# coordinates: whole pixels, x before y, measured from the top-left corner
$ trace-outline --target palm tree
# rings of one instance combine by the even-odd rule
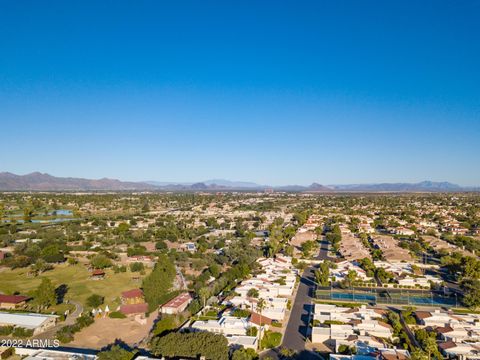
[[[206,306],[206,301],[209,296],[210,292],[208,288],[204,287],[199,289],[199,296],[202,300],[203,302],[203,307],[202,312],[203,314]]]
[[[264,299],[263,298],[259,298],[256,307],[257,312],[258,311],[260,318],[259,325],[260,325],[258,334],[259,338],[258,341],[259,345],[259,349],[261,349],[261,341],[262,335],[261,337],[262,327],[262,313],[265,307],[266,303]]]

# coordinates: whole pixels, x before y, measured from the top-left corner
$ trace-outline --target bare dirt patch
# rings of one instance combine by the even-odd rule
[[[158,316],[158,311],[156,311],[146,318],[146,324],[141,324],[133,318],[119,319],[103,318],[99,318],[90,326],[77,333],[73,342],[69,344],[75,347],[79,347],[95,349],[100,349],[120,339],[129,345],[133,346],[139,343],[148,336],[155,320]]]

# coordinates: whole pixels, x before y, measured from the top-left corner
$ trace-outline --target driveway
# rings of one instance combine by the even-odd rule
[[[39,339],[56,339],[56,333],[62,328],[66,326],[75,324],[77,318],[82,314],[84,309],[82,304],[76,301],[70,300],[69,302],[75,306],[75,310],[66,317],[65,321],[59,323],[53,327],[33,337]]]

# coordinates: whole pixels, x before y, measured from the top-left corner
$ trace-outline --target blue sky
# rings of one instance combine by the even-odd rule
[[[0,1],[0,170],[22,174],[40,170],[57,176],[108,177],[130,180],[195,181],[217,178],[254,181],[266,184],[353,183],[442,180],[468,185],[480,185],[480,1],[472,1],[176,1],[172,2],[150,1]]]

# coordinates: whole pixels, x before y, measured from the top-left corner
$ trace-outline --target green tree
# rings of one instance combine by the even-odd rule
[[[151,350],[155,356],[176,357],[185,357],[196,358],[199,356],[203,356],[209,360],[228,360],[228,353],[229,351],[227,339],[222,335],[208,332],[180,333],[173,332],[161,337],[155,337],[151,344]]]
[[[234,351],[232,356],[232,360],[257,360],[259,357],[257,353],[252,349],[249,349],[241,348]]]
[[[203,287],[199,289],[199,296],[202,301],[203,307],[203,313],[205,310],[206,306],[206,302],[210,295],[210,291],[207,287]]]
[[[35,275],[41,274],[42,273],[53,268],[53,266],[49,264],[43,259],[39,258],[32,266],[32,270],[36,273]]]
[[[248,297],[257,298],[259,297],[259,292],[256,288],[252,288],[248,290],[247,295]]]
[[[470,278],[466,278],[462,280],[460,285],[464,293],[463,301],[465,305],[474,310],[480,307],[480,280]]]
[[[324,286],[324,287],[329,285],[330,272],[330,268],[328,262],[324,262],[320,264],[319,269],[315,270],[314,274],[315,276],[316,282],[320,284],[320,286]]]
[[[103,269],[112,266],[112,263],[110,259],[106,256],[102,254],[99,254],[97,255],[91,259],[91,263],[92,267],[98,269]]]
[[[31,222],[33,214],[33,210],[31,208],[27,207],[23,209],[23,219],[25,223],[30,222]]]
[[[421,349],[417,348],[413,348],[415,349],[411,352],[411,360],[426,360],[428,359],[428,355]]]
[[[168,300],[168,295],[172,287],[176,272],[174,264],[171,261],[165,254],[160,255],[156,264],[153,270],[143,281],[142,286],[146,300],[149,305],[149,309],[152,311],[158,308],[159,305]]]
[[[259,346],[261,350],[261,343],[263,326],[262,325],[263,321],[262,320],[262,315],[264,308],[265,310],[266,303],[265,299],[261,298],[259,299],[258,300],[256,306],[256,311],[258,311],[260,317],[260,321],[258,335]]]
[[[40,284],[36,290],[34,294],[34,303],[38,306],[39,310],[45,309],[56,304],[56,295],[55,288],[50,279],[46,278],[43,278]]]
[[[104,299],[101,295],[95,294],[93,294],[87,298],[86,302],[87,306],[91,307],[92,308],[97,308],[104,303]]]
[[[97,355],[98,356],[98,360],[131,360],[135,355],[135,353],[124,349],[118,345],[114,345],[116,346],[112,346],[109,350],[99,352]]]

